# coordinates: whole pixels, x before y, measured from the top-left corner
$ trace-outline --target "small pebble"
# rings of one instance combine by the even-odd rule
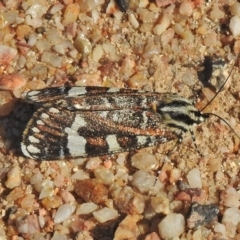
[[[185,222],[184,218],[182,214],[171,213],[165,217],[159,224],[158,226],[160,237],[164,239],[168,239],[176,237],[178,237],[184,232],[185,226]]]
[[[81,170],[77,170],[71,177],[71,179],[76,180],[82,180],[90,178],[89,177],[88,173],[84,172],[86,171]]]
[[[33,184],[38,184],[42,182],[43,176],[40,172],[38,172],[33,175],[32,176],[30,179],[30,183]]]
[[[28,210],[26,211],[31,212],[35,210],[35,207],[36,209],[38,205],[37,204],[35,199],[35,195],[28,193],[20,200],[20,203],[22,208]]]
[[[9,202],[15,201],[20,198],[24,197],[25,193],[24,190],[19,187],[16,187],[7,195],[6,200]]]
[[[218,20],[216,21],[218,21],[223,18],[225,14],[224,13],[224,12],[219,9],[218,6],[215,5],[210,13],[210,19],[212,19],[214,21]]]
[[[134,192],[132,188],[126,186],[122,188],[119,188],[121,187],[114,189],[116,190],[111,193],[113,200],[114,198],[114,205],[118,210],[120,213],[129,214],[142,214],[145,208],[145,200],[143,196]]]
[[[154,197],[151,197],[151,205],[155,211],[155,212],[160,213],[162,213],[166,215],[170,213],[169,203],[170,203],[168,198],[166,197],[168,196],[158,196]]]
[[[62,203],[62,198],[59,196],[56,195],[48,197],[42,199],[41,201],[43,206],[47,209],[58,208]]]
[[[2,227],[0,230],[0,240],[7,240],[6,233],[5,235],[5,231]]]
[[[104,0],[80,0],[82,1],[78,1],[78,3],[80,6],[81,12],[88,12],[93,10],[97,8],[103,4],[104,2]]]
[[[214,204],[204,205],[198,204],[197,202],[193,202],[190,207],[189,212],[187,215],[187,224],[188,228],[192,229],[193,228],[197,228],[203,225],[208,224],[214,219],[216,218],[219,211],[219,210],[218,206]]]
[[[79,4],[75,3],[72,3],[68,5],[67,6],[64,12],[62,24],[65,26],[66,26],[74,22],[76,22],[77,19],[80,12],[80,9]]]
[[[11,168],[7,174],[7,179],[5,183],[6,187],[10,189],[12,189],[20,185],[21,183],[21,171],[19,167],[20,166],[15,166]]]
[[[215,222],[214,227],[214,232],[216,232],[222,234],[223,236],[226,235],[226,227],[222,224],[218,222]]]
[[[240,17],[240,3],[239,2],[235,2],[234,4],[230,6],[230,10],[232,15],[236,15],[236,16]]]
[[[227,208],[223,214],[222,223],[225,225],[229,223],[231,223],[235,226],[237,226],[238,223],[239,225],[240,219],[240,210],[237,208],[233,208],[233,207],[231,208]]]
[[[74,188],[74,189],[77,195],[82,198],[85,202],[89,202],[90,201],[96,203],[96,204],[103,203],[107,200],[108,196],[108,190],[104,184],[98,180],[96,179],[85,179],[87,180],[77,181]]]
[[[142,170],[140,170],[133,174],[132,182],[133,186],[137,188],[141,193],[147,193],[153,189],[156,179],[156,177]]]
[[[77,208],[76,213],[78,215],[83,214],[87,214],[92,213],[92,212],[97,210],[98,209],[98,205],[97,205],[93,203],[84,203],[82,204]]]
[[[153,30],[154,34],[159,35],[160,35],[170,26],[171,20],[169,16],[169,15],[166,14],[164,15],[163,16],[160,23],[159,23],[155,26],[154,26]]]
[[[181,174],[182,174],[181,170],[176,168],[172,168],[174,169],[171,169],[170,173],[170,177],[169,180],[171,183],[175,183],[177,180],[181,178]]]
[[[0,64],[5,65],[6,65],[10,64],[12,60],[17,54],[17,50],[13,48],[3,45],[0,44]]]
[[[192,15],[193,11],[193,3],[189,1],[183,1],[180,6],[179,9],[180,14],[184,15],[185,16],[190,17]]]
[[[104,53],[102,46],[103,45],[98,44],[93,48],[92,55],[93,61],[97,62],[103,57]]]
[[[84,36],[81,34],[79,34],[76,38],[74,42],[74,46],[77,50],[83,57],[87,57],[92,51],[92,44],[89,39],[88,39]]]
[[[131,159],[132,166],[140,170],[151,170],[156,169],[159,163],[156,157],[152,154],[145,152],[141,151],[133,155],[133,157]]]
[[[12,91],[18,89],[22,87],[26,84],[26,80],[19,74],[4,74],[0,75],[0,90],[10,90]]]
[[[75,210],[76,208],[77,207],[71,204],[67,203],[62,205],[58,208],[58,209],[54,217],[54,223],[61,223],[70,217]]]
[[[138,227],[138,223],[142,218],[142,216],[140,215],[127,215],[120,223],[118,226],[114,235],[114,239],[120,239],[118,240],[129,239],[139,239],[140,232]]]
[[[25,217],[22,218],[18,218],[16,223],[15,223],[18,228],[19,233],[32,235],[37,232],[40,232],[40,228],[37,215],[35,214],[30,214]]]
[[[46,7],[44,3],[43,5],[43,1],[42,3],[40,0],[38,4],[34,3],[36,4],[31,4],[27,10],[26,13],[26,15],[30,14],[33,19],[38,18],[40,18],[46,13],[47,9],[47,5]]]
[[[138,21],[133,13],[130,13],[129,16],[129,21],[136,30],[139,26],[140,25]]]
[[[202,188],[202,182],[200,173],[199,169],[195,168],[191,170],[190,170],[187,175],[187,179],[189,184],[191,188]]]
[[[204,44],[207,46],[212,46],[216,45],[217,41],[217,34],[213,31],[208,33],[207,33],[205,38],[204,39]]]
[[[90,159],[87,161],[85,168],[86,166],[86,169],[94,170],[95,169],[101,164],[101,161],[99,157],[95,157]]]
[[[103,166],[100,166],[94,170],[94,174],[96,178],[102,182],[103,184],[110,185],[114,182],[114,176],[113,172],[109,169],[108,169]]]
[[[93,212],[93,215],[96,220],[101,223],[108,222],[106,221],[112,220],[118,217],[118,212],[116,210],[105,207],[98,211]]]
[[[233,207],[238,208],[240,206],[239,195],[238,191],[234,188],[230,186],[227,186],[229,187],[225,189],[221,194],[221,196],[220,194],[222,204],[227,207]]]
[[[160,23],[159,21],[153,28],[153,30],[154,34],[159,35],[160,35],[170,26],[172,18],[172,16],[175,6],[173,3],[172,5],[171,5],[164,10],[163,15],[160,19]]]
[[[64,5],[59,3],[55,3],[49,11],[49,14],[54,14],[61,11],[63,8],[64,10]],[[46,18],[46,15],[45,16]]]
[[[70,192],[66,190],[62,190],[61,192],[60,190],[60,195],[64,202],[69,203],[71,202],[75,202],[75,198]]]
[[[54,67],[61,67],[63,59],[63,57],[57,55],[57,54],[49,52],[44,52],[41,57],[41,61]]]
[[[31,34],[33,30],[32,27],[29,26],[25,24],[20,24],[22,25],[18,25],[16,29],[16,34],[19,40],[21,40],[28,37],[29,34],[30,36],[30,32]]]
[[[230,30],[232,33],[234,37],[236,37],[240,35],[240,17],[236,16],[234,16],[230,19],[230,23],[229,26]]]
[[[174,35],[175,34],[173,29],[171,28],[169,28],[163,32],[161,36],[161,41],[163,45],[166,45],[173,39]]]
[[[106,162],[105,160],[103,164],[106,169],[111,169],[111,168],[113,164],[111,160],[107,160]]]
[[[53,196],[54,192],[54,185],[53,181],[47,179],[45,180],[41,183],[42,189],[40,193],[39,198],[40,199],[51,196]]]

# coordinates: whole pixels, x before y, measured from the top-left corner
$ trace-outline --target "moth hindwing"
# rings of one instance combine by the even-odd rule
[[[175,94],[167,93],[146,92],[130,89],[123,89],[100,87],[57,87],[55,88],[48,88],[36,91],[31,91],[25,94],[25,101],[38,105],[38,108],[30,120],[23,134],[21,146],[24,155],[31,158],[43,160],[49,160],[82,157],[89,157],[113,154],[151,146],[177,139],[184,132],[189,131],[194,124],[198,124],[209,116],[207,114],[203,114],[194,107],[190,101]]]

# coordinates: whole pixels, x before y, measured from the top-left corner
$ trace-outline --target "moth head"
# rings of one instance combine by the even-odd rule
[[[154,111],[159,114],[163,123],[169,127],[175,128],[181,130],[179,131],[185,132],[189,131],[195,125],[199,124],[209,117],[209,114],[204,114],[194,107],[192,102],[191,101],[176,94],[164,94],[163,98],[159,101],[155,103],[155,107],[153,107]]]

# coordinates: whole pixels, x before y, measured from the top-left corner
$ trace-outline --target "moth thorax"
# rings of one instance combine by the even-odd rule
[[[156,112],[161,115],[162,121],[163,123],[170,127],[176,128],[184,132],[189,131],[193,126],[198,124],[204,121],[208,116],[207,114],[202,114],[199,110],[194,107],[192,103],[188,100],[175,95],[174,94],[172,98],[168,94],[166,101],[162,100],[157,103],[156,108]]]

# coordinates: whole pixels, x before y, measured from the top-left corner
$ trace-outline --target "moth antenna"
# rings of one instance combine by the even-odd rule
[[[240,137],[234,130],[226,120],[216,114],[212,113],[206,113],[209,115],[215,116],[216,117],[223,121],[233,132],[240,140]]]
[[[214,100],[222,90],[229,79],[232,73],[235,66],[235,63],[237,62],[235,61],[228,76],[218,91],[215,95],[206,105],[206,106],[201,109],[201,112],[209,106]],[[239,58],[239,53],[238,55],[236,60]]]

